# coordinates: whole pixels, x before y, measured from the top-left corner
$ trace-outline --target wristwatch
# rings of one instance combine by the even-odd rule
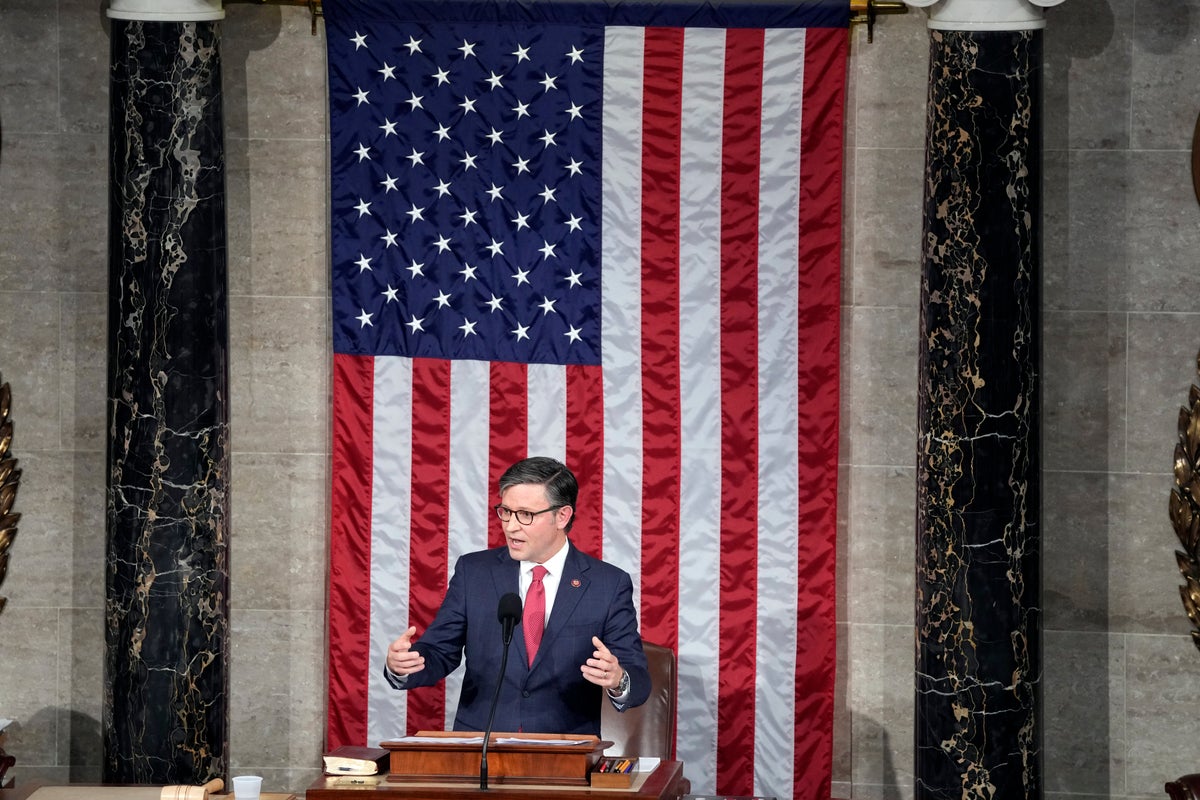
[[[620,697],[629,691],[630,683],[630,679],[628,671],[623,671],[622,677],[618,685],[615,689],[611,688],[607,690],[611,697]]]

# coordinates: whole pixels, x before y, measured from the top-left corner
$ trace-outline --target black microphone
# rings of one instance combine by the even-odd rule
[[[519,596],[515,593],[508,593],[500,598],[497,615],[502,627],[503,642],[506,647],[510,644],[515,626],[520,623],[523,613],[523,608]]]
[[[488,777],[487,754],[496,710],[505,672],[510,644],[515,626],[520,623],[523,610],[520,598],[516,593],[507,593],[501,597],[498,606],[497,617],[502,626],[503,646],[501,664],[482,745],[480,771],[480,790],[488,790]]]

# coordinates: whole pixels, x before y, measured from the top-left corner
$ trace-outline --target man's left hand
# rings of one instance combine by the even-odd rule
[[[592,642],[596,649],[593,654],[581,668],[581,672],[584,678],[590,682],[606,689],[616,689],[620,684],[624,671],[615,655],[611,653],[598,637],[592,636]]]

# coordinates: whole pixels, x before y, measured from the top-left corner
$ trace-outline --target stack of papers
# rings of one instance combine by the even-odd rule
[[[595,740],[589,739],[578,739],[566,737],[560,738],[534,738],[493,736],[493,744],[549,745],[556,746],[590,744]],[[439,736],[435,737],[427,736],[407,736],[393,741],[404,743],[474,744],[482,745],[484,736]]]

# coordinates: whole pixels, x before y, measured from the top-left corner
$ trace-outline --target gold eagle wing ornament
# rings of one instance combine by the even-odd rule
[[[13,424],[10,418],[11,400],[11,392],[9,384],[4,383],[0,385],[0,588],[7,574],[11,547],[17,532],[17,524],[21,515],[12,511],[16,496],[21,473],[17,468],[17,460],[13,458],[10,451],[13,435]],[[6,598],[0,594],[0,613],[6,605]]]
[[[1184,608],[1194,627],[1191,633],[1194,645],[1200,650],[1200,388],[1193,384],[1190,388],[1187,407],[1180,408],[1178,419],[1178,439],[1174,451],[1174,470],[1175,484],[1171,492],[1169,507],[1170,519],[1183,550],[1175,552],[1178,568],[1185,582],[1179,589]],[[1200,354],[1197,355],[1197,370],[1200,374]]]

